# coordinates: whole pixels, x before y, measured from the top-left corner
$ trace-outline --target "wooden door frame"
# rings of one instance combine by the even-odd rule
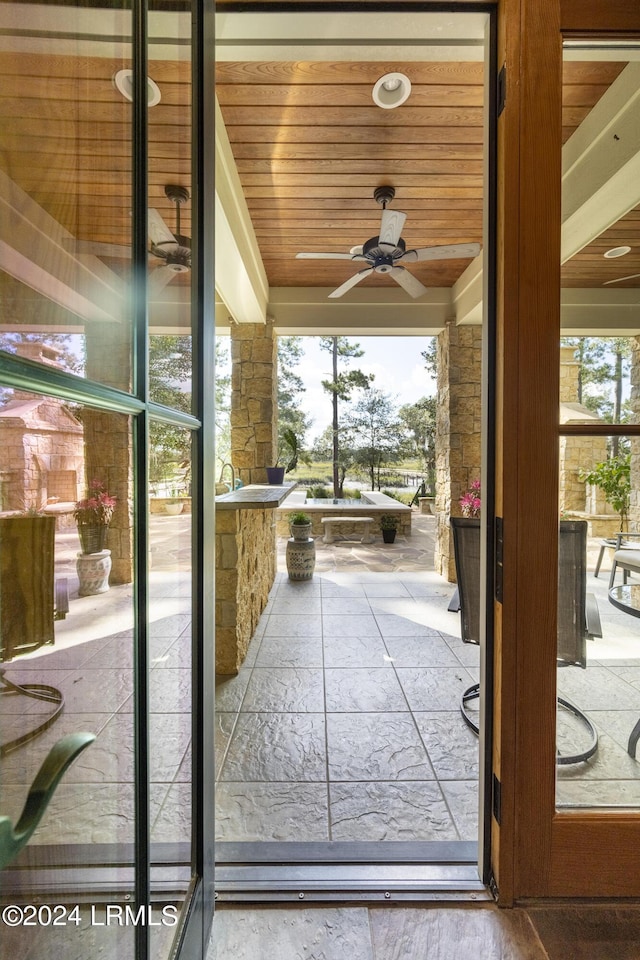
[[[491,851],[493,876],[500,904],[508,905],[525,898],[556,896],[620,897],[640,895],[640,815],[590,812],[555,812],[556,617],[557,596],[560,298],[562,35],[601,38],[626,35],[640,37],[640,8],[635,0],[500,0],[498,18],[498,66],[506,69],[506,100],[498,122],[498,183],[496,513],[503,521],[503,602],[495,601],[494,792]]]

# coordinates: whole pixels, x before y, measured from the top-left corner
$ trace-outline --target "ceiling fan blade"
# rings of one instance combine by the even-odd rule
[[[613,280],[607,281],[602,285],[609,285],[633,279],[640,277],[640,274],[633,275],[622,277]]]
[[[461,244],[445,245],[408,250],[400,259],[407,262],[413,262],[430,260],[451,259],[465,259],[477,256],[480,252],[482,246],[478,243],[463,243]]]
[[[354,259],[351,253],[332,253],[310,252],[301,252],[296,254],[296,259],[329,259],[350,260]]]
[[[344,283],[329,294],[329,298],[339,298],[350,289],[353,287],[368,275],[372,273],[374,268],[373,267],[369,267],[359,271],[359,272],[355,274]]]
[[[148,293],[151,300],[158,295],[178,273],[183,273],[189,271],[186,266],[179,264],[167,264],[158,267],[149,274],[148,281]]]
[[[148,214],[148,232],[150,241],[153,246],[160,247],[168,251],[179,246],[174,235],[168,227],[156,209],[149,207]]]
[[[393,248],[397,247],[407,215],[399,211],[385,209],[382,214],[379,238],[379,246],[388,244]]]
[[[416,298],[421,296],[427,292],[427,288],[415,277],[403,267],[396,266],[391,269],[390,274],[395,281],[412,297]]]

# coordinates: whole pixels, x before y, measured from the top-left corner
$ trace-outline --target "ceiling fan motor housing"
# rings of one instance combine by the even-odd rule
[[[379,245],[379,236],[368,239],[363,246],[362,251],[362,255],[373,267],[377,273],[389,273],[394,266],[394,262],[400,259],[404,255],[406,248],[405,242],[400,237],[397,242],[397,245],[393,248],[388,244]]]

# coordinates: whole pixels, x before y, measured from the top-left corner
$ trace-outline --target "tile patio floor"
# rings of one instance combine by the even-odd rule
[[[243,667],[236,678],[219,678],[217,701],[217,837],[222,840],[473,840],[477,838],[478,742],[459,716],[460,693],[479,677],[479,650],[460,640],[459,616],[446,610],[453,588],[432,571],[434,519],[417,515],[411,539],[399,538],[393,547],[342,542],[326,546],[317,540],[317,570],[311,583],[292,583],[284,571],[284,540],[279,542],[280,570]],[[608,572],[595,579],[589,572],[587,589],[597,595],[604,638],[588,642],[588,667],[559,670],[559,691],[590,715],[600,734],[599,752],[589,762],[557,768],[559,806],[640,806],[640,764],[625,753],[628,736],[640,714],[640,621],[612,608],[607,599]],[[584,742],[583,729],[561,710],[558,727],[559,744],[572,752]],[[590,543],[590,571],[594,568],[599,542]]]
[[[430,572],[433,518],[416,516],[414,535],[391,546],[339,543],[318,547],[318,569],[310,584],[292,584],[281,569],[244,666],[236,678],[220,678],[217,697],[218,822],[220,839],[474,839],[477,827],[477,743],[457,713],[460,691],[478,677],[478,650],[459,640],[459,616],[446,610],[452,587]],[[64,714],[45,735],[1,761],[0,798],[2,813],[17,818],[29,784],[51,744],[66,732],[85,728],[97,733],[97,740],[70,769],[32,843],[127,842],[131,840],[134,802],[132,751],[131,587],[126,585],[99,597],[72,597],[70,617],[56,624],[56,644],[4,665],[10,677],[59,686],[67,700]],[[190,728],[188,517],[160,517],[153,521],[151,590],[152,800],[154,840],[187,840],[189,835]],[[588,642],[588,670],[569,668],[559,671],[559,688],[591,716],[600,731],[600,748],[592,761],[558,770],[558,797],[560,804],[640,807],[640,763],[626,755],[626,740],[640,713],[640,621],[612,608],[606,599],[607,573],[588,579],[588,588],[597,592],[605,639]],[[44,705],[34,702],[16,709],[8,697],[0,698],[3,739]],[[56,542],[56,573],[69,569],[78,543],[64,533]],[[559,727],[571,742],[578,734],[564,717]],[[594,565],[597,543],[589,556]]]

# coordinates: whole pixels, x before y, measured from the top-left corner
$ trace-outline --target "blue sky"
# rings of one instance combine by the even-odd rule
[[[351,362],[351,368],[360,368],[363,372],[375,374],[374,386],[392,395],[399,405],[415,402],[422,397],[435,393],[435,384],[425,369],[421,353],[428,347],[431,337],[383,337],[353,336],[348,339],[353,343],[358,343],[364,351],[364,356]],[[331,419],[330,401],[320,382],[329,377],[331,369],[330,353],[320,350],[317,338],[303,337],[305,355],[300,371],[307,388],[299,403],[314,421],[308,435],[308,446],[327,427]]]

